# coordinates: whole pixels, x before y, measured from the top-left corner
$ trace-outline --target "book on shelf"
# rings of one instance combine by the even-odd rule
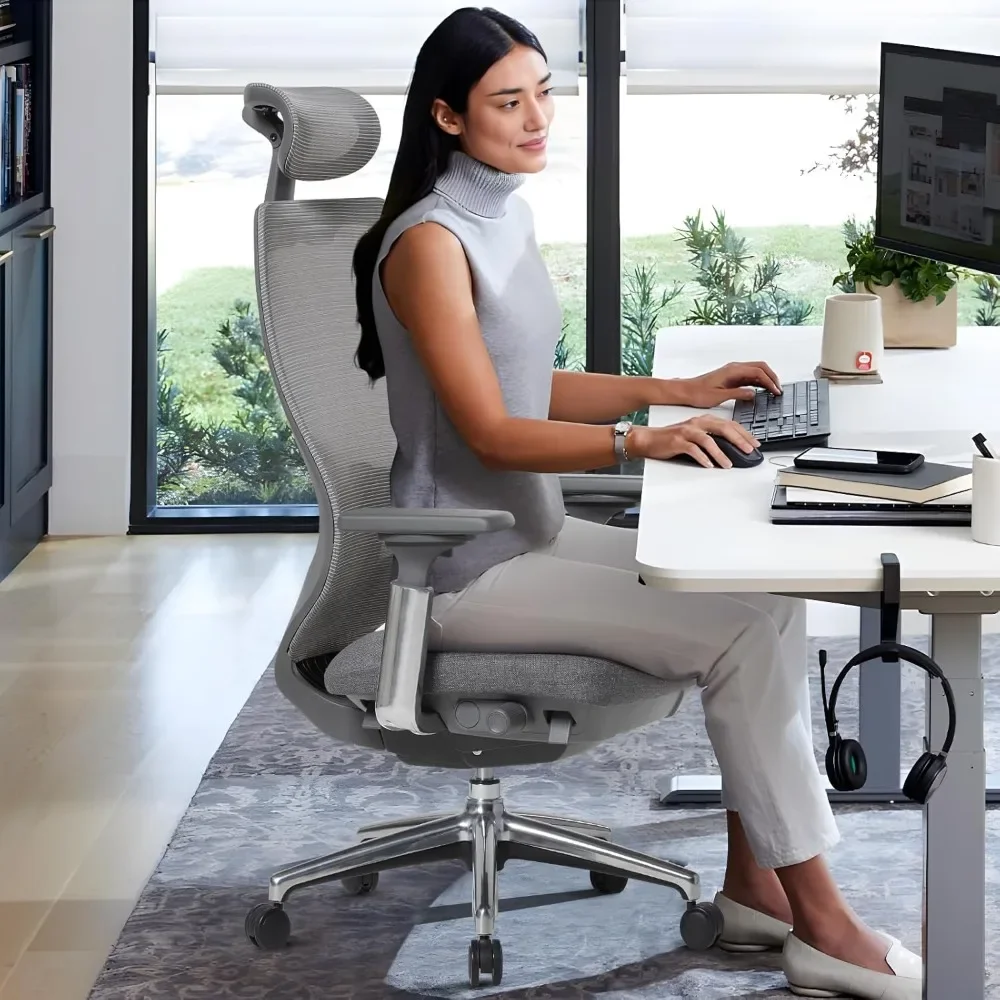
[[[924,462],[917,469],[905,474],[891,474],[871,472],[803,469],[791,467],[779,470],[775,483],[781,487],[824,492],[830,494],[840,494],[906,504],[925,504],[966,492],[972,488],[972,472],[966,467]]]
[[[31,65],[28,61],[14,64],[0,65],[0,208],[5,208],[32,193],[33,181],[32,169],[34,165],[31,154],[32,118],[32,86]]]

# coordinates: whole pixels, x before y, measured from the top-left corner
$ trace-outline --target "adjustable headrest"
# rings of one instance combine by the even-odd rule
[[[292,180],[321,181],[343,177],[358,171],[368,163],[378,148],[381,132],[377,114],[365,99],[350,89],[326,87],[292,88],[283,89],[268,84],[254,83],[245,86],[243,118],[249,125],[265,135],[277,150],[278,165],[284,175]]]

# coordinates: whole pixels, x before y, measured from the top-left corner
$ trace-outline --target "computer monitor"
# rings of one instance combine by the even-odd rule
[[[880,247],[1000,275],[1000,57],[889,43],[882,43],[878,150],[875,242]]]

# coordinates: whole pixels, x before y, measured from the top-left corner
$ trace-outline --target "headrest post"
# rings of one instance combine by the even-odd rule
[[[265,198],[265,202],[288,201],[294,200],[295,188],[295,181],[284,174],[280,166],[280,150],[276,149],[273,151]]]

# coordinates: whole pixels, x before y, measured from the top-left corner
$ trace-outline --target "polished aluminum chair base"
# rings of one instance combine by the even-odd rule
[[[698,874],[674,862],[659,859],[610,843],[610,829],[584,821],[506,811],[498,780],[489,769],[481,769],[471,777],[465,810],[454,815],[418,817],[376,824],[359,831],[360,843],[345,850],[281,869],[270,876],[269,901],[248,916],[248,933],[264,948],[281,947],[287,942],[291,926],[282,906],[292,893],[306,886],[341,879],[350,890],[359,893],[374,890],[378,871],[452,858],[463,859],[473,873],[472,913],[475,937],[470,944],[469,969],[471,984],[478,985],[480,972],[489,973],[496,985],[502,972],[502,949],[494,937],[498,912],[498,873],[508,859],[522,859],[587,870],[594,888],[604,893],[621,892],[631,878],[673,888],[689,905],[682,921],[682,935],[691,948],[711,947],[722,928],[713,904],[698,903],[700,884]],[[253,913],[259,925],[270,922],[270,927],[251,927]]]

